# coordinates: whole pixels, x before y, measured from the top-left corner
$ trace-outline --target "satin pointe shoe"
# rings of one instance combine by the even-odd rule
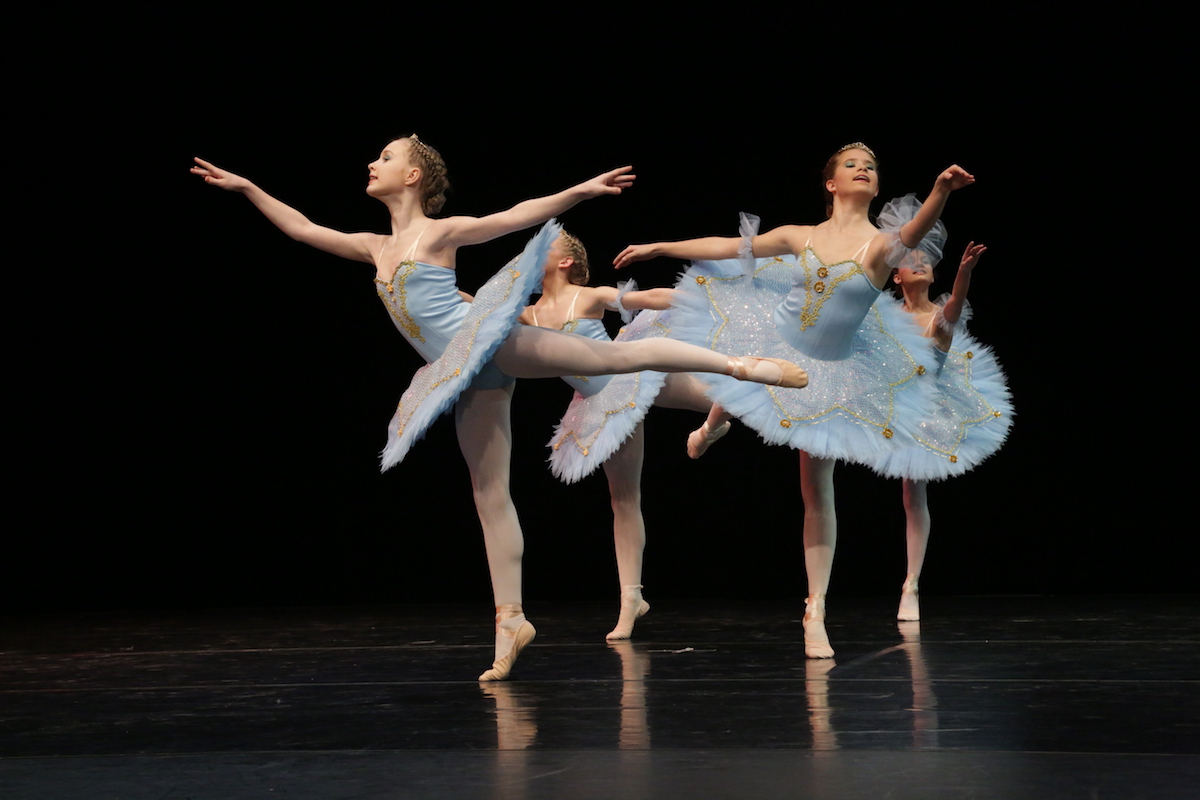
[[[698,459],[705,453],[709,446],[727,434],[731,427],[730,422],[726,421],[714,430],[710,428],[707,419],[698,429],[689,434],[687,441],[687,454],[692,459]]]
[[[729,358],[728,374],[738,380],[778,386],[786,388],[802,388],[808,385],[808,374],[797,365],[789,361],[773,358],[742,357],[738,358]]]
[[[651,605],[643,599],[641,592],[643,585],[622,587],[620,612],[618,621],[614,629],[606,635],[606,641],[615,641],[630,639],[635,622],[649,611]]]
[[[835,655],[829,641],[824,622],[825,618],[825,599],[824,594],[812,594],[806,600],[806,611],[803,619],[805,654],[808,658],[831,658]]]
[[[908,574],[903,585],[897,617],[898,621],[918,621],[920,618],[918,592],[918,581],[916,575]]]
[[[520,652],[535,638],[536,632],[534,627],[525,617],[520,604],[510,604],[497,607],[496,620],[496,639],[495,652],[496,656],[491,668],[479,676],[478,681],[494,681],[503,680],[507,678]]]

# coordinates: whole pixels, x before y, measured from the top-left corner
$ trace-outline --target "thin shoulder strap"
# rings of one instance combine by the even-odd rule
[[[577,289],[577,291],[573,297],[567,313],[567,321],[572,320],[576,318],[575,313],[576,301],[583,288]]]
[[[851,260],[855,261],[861,264],[871,243],[875,237],[867,240],[851,258]]]
[[[537,317],[536,310],[534,306],[530,306],[531,311],[534,324],[535,327],[541,327]]]
[[[421,231],[410,247],[405,257],[402,261],[410,261],[414,260],[416,250],[421,238],[433,222],[431,220]],[[378,264],[382,262],[383,253],[391,237],[385,237],[383,244],[381,246],[379,254],[376,260]]]
[[[423,235],[432,224],[431,220],[421,231],[413,242],[403,260],[406,261],[411,261],[415,260],[416,250]]]

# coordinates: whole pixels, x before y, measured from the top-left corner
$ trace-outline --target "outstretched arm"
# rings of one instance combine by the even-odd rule
[[[740,241],[739,237],[706,237],[696,239],[673,242],[663,242],[628,246],[614,258],[613,264],[615,269],[621,269],[633,263],[664,256],[685,260],[718,260],[736,257]]]
[[[720,260],[738,257],[742,241],[742,237],[706,237],[697,239],[628,246],[614,259],[614,267],[619,269],[635,262],[648,260],[662,256],[671,257],[683,260]],[[754,237],[752,241],[754,257],[767,257],[797,253],[802,247],[804,226],[785,225]]]
[[[622,299],[622,304],[628,309],[664,310],[670,308],[677,293],[675,289],[663,287],[644,290],[637,290],[626,293]]]
[[[964,306],[973,270],[982,254],[986,251],[986,245],[977,245],[972,241],[968,245],[962,256],[951,295],[943,310],[943,315],[946,321],[952,325],[958,322]]]
[[[953,165],[936,178],[934,188],[913,219],[900,228],[900,239],[906,247],[915,247],[933,227],[940,217],[950,192],[962,188],[975,182],[975,177],[957,165]]]
[[[607,195],[618,195],[633,184],[635,177],[629,165],[603,174],[556,194],[524,201],[507,210],[482,217],[450,217],[440,222],[440,235],[447,246],[456,247],[481,243],[542,223],[587,199]]]
[[[203,177],[206,183],[230,191],[242,193],[278,228],[293,239],[347,259],[372,263],[371,245],[377,235],[365,233],[344,233],[313,223],[300,212],[269,195],[249,180],[222,169],[197,157],[190,172]]]

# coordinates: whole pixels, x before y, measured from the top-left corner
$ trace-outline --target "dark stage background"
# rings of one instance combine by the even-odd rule
[[[932,487],[934,531],[922,589],[927,593],[1181,592],[1196,586],[1175,551],[1183,537],[1151,474],[1163,463],[1122,421],[1152,391],[1131,376],[1118,315],[1137,314],[1103,277],[1123,257],[1117,241],[1127,218],[1097,211],[1133,197],[1127,183],[1144,153],[1121,122],[1136,117],[1128,63],[1114,57],[1128,30],[1080,28],[1071,19],[1027,21],[999,13],[919,21],[799,10],[770,21],[679,21],[677,14],[470,15],[451,6],[433,13],[383,7],[359,19],[291,7],[286,15],[243,11],[217,19],[151,18],[126,31],[112,20],[70,53],[73,77],[58,97],[37,93],[31,125],[55,151],[43,166],[57,177],[30,190],[17,221],[32,228],[54,220],[29,263],[40,272],[15,300],[35,332],[14,354],[22,403],[14,415],[14,497],[3,600],[13,610],[432,601],[491,602],[484,552],[451,420],[441,420],[400,466],[380,476],[376,462],[396,400],[420,362],[379,307],[369,269],[290,242],[241,197],[207,187],[187,171],[195,154],[248,177],[319,222],[344,230],[387,230],[386,211],[364,193],[366,166],[389,139],[415,130],[446,156],[454,188],[445,213],[482,215],[632,162],[639,180],[625,196],[585,202],[562,217],[590,248],[597,284],[619,279],[606,264],[626,243],[734,233],[739,210],[760,214],[766,227],[821,219],[820,166],[840,144],[863,139],[880,154],[884,199],[912,191],[924,197],[941,168],[960,162],[979,182],[953,196],[944,217],[951,236],[939,286],[948,292],[959,253],[971,238],[990,246],[971,287],[975,335],[994,346],[1009,375],[1019,416],[1005,449],[968,476]],[[772,597],[804,594],[797,457],[738,428],[698,463],[685,458],[683,437],[701,420],[685,412],[655,410],[648,416],[645,489],[647,596]],[[513,493],[526,531],[526,601],[616,597],[606,485],[598,474],[576,486],[559,485],[545,468],[546,442],[571,393],[559,380],[520,383],[514,405]],[[855,467],[838,467],[839,546],[833,592],[896,594],[905,574],[900,486]],[[459,253],[460,286],[472,291],[529,238],[523,233]],[[669,285],[682,264],[660,260],[631,270],[641,286]]]

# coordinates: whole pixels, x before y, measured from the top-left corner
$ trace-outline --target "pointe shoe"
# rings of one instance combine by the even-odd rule
[[[738,380],[746,381],[789,388],[802,388],[808,385],[808,374],[797,365],[789,361],[774,358],[744,357],[744,358],[729,358],[728,374]]]
[[[491,668],[479,676],[478,681],[499,681],[507,678],[521,650],[533,640],[536,634],[534,626],[527,621],[519,604],[510,604],[497,607],[496,622],[496,658]]]
[[[897,617],[898,621],[916,621],[920,619],[917,576],[909,573],[903,585]]]
[[[829,643],[828,637],[824,622],[825,616],[824,594],[813,594],[806,599],[806,611],[803,619],[805,652],[806,658],[832,658],[835,654]]]
[[[731,426],[729,421],[724,422],[714,430],[710,429],[707,419],[699,429],[689,434],[687,442],[687,454],[692,459],[697,459],[703,455],[710,446],[729,432]]]
[[[614,629],[606,635],[606,641],[613,641],[630,639],[635,622],[649,611],[651,605],[643,599],[641,593],[642,585],[623,587],[620,612],[618,621]]]

